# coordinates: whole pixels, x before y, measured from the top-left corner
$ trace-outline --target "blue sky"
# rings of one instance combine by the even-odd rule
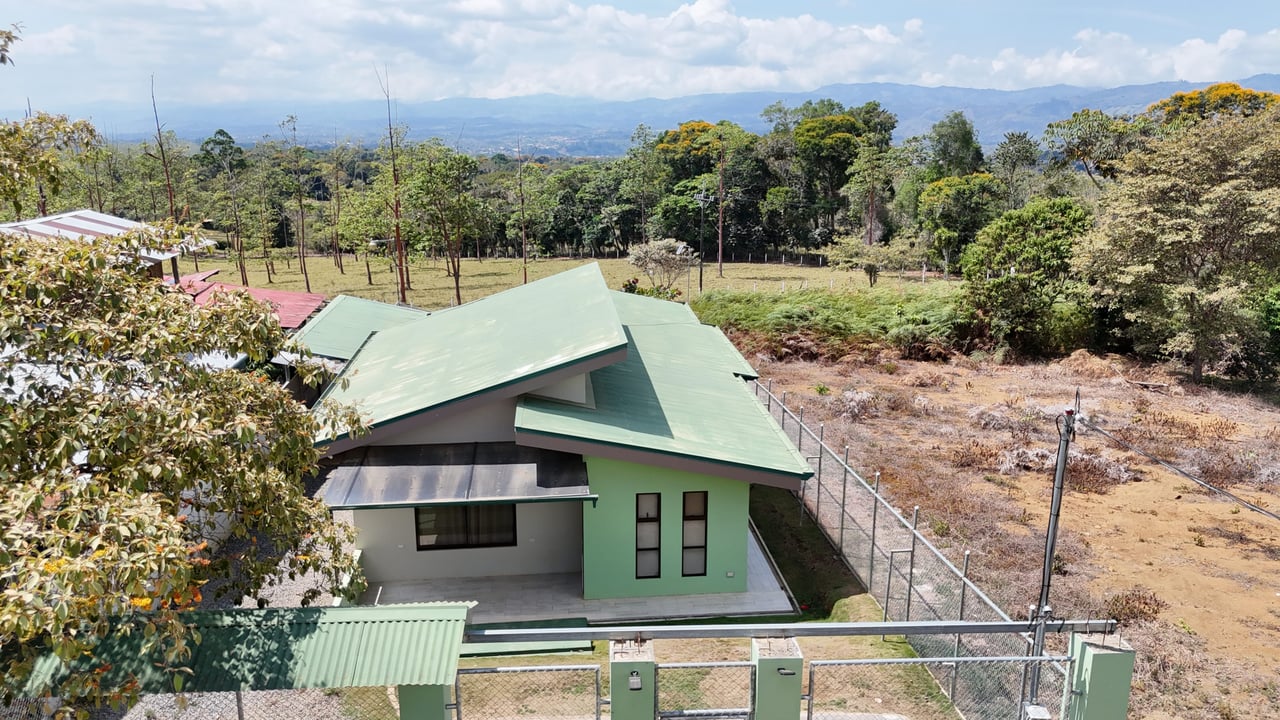
[[[394,96],[402,103],[448,97],[502,97],[544,93],[618,99],[754,90],[803,91],[829,84],[876,81],[1012,89],[1063,83],[1099,87],[1169,80],[1211,81],[1280,71],[1280,2],[1123,2],[1045,3],[1034,0],[962,0],[911,2],[732,0],[601,0],[200,0],[42,0],[9,4],[0,21],[21,23],[23,38],[12,50],[16,65],[0,68],[1,112],[29,98],[33,107],[49,110],[108,101],[147,103],[153,74],[158,98],[167,103],[209,103],[264,100],[356,100],[382,97],[374,68],[387,68]]]

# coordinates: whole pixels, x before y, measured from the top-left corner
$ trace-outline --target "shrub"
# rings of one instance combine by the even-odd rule
[[[1123,625],[1139,622],[1155,620],[1163,610],[1168,607],[1168,603],[1162,600],[1151,590],[1140,586],[1136,586],[1127,590],[1108,596],[1105,600],[1103,606],[1105,615]]]
[[[904,357],[922,359],[945,359],[959,345],[967,327],[955,309],[955,287],[940,283],[926,286],[904,286],[851,293],[812,289],[776,293],[717,290],[703,294],[691,303],[702,321],[729,331],[743,331],[765,335],[777,343],[783,338],[800,334],[814,342],[824,357],[836,359],[851,352],[854,345],[890,345]]]

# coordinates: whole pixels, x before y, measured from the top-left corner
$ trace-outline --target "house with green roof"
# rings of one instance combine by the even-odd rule
[[[577,595],[522,615],[534,620],[561,615],[593,616],[593,601],[608,601],[615,620],[681,615],[778,614],[777,603],[759,608],[733,601],[767,580],[768,568],[755,560],[763,551],[748,525],[748,495],[753,482],[796,490],[813,471],[754,397],[748,383],[756,373],[718,329],[701,324],[685,305],[609,290],[597,266],[592,264],[367,334],[320,401],[354,405],[367,421],[369,432],[354,436],[325,428],[316,439],[330,458],[320,495],[333,510],[349,510],[359,533],[357,544],[373,602],[452,599],[441,590],[466,593],[469,581],[486,580],[472,592],[492,594],[494,578],[519,578],[525,589],[560,583]],[[627,606],[618,600],[672,598],[676,604]],[[476,597],[476,615],[483,618],[487,597]]]

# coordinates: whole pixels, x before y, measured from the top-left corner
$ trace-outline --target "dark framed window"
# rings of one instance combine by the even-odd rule
[[[515,503],[485,505],[417,507],[415,511],[417,550],[427,550],[511,546],[516,545],[516,518]]]
[[[707,509],[708,493],[704,491],[683,493],[682,560],[682,576],[705,576],[707,572]]]
[[[661,576],[661,532],[660,493],[638,493],[636,497],[636,579],[656,578]]]

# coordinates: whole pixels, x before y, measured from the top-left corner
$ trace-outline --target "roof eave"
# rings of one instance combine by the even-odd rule
[[[716,476],[795,491],[801,490],[803,481],[813,475],[812,470],[796,473],[662,451],[537,431],[518,427],[515,434],[518,445],[656,466],[676,470]]]
[[[323,447],[326,457],[363,446],[376,444],[380,440],[421,428],[475,408],[497,399],[515,397],[545,386],[624,361],[628,353],[628,344],[624,342],[586,357],[484,389],[460,398],[383,421],[370,427],[369,431],[357,437],[344,433],[334,438],[315,442],[315,447]],[[317,403],[326,399],[323,395]],[[348,361],[347,369],[353,364]]]

